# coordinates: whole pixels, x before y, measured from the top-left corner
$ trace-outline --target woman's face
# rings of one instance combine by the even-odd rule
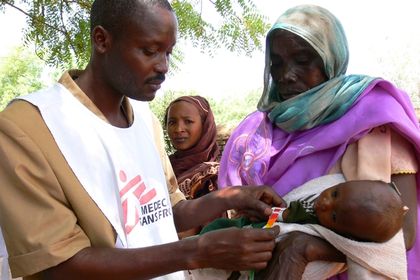
[[[202,122],[201,117],[198,110],[194,105],[184,101],[178,101],[171,106],[168,111],[167,120],[167,131],[170,139],[173,146],[176,150],[187,150],[195,146],[198,142],[201,137],[202,133]]]
[[[271,74],[273,81],[278,87],[280,97],[285,100],[289,99],[322,83],[328,79],[325,73],[322,59],[314,49],[304,40],[298,36],[290,32],[281,30],[272,35],[271,46]]]

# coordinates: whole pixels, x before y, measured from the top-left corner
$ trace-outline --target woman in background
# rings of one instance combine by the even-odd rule
[[[198,96],[182,96],[171,102],[167,108],[164,118],[167,132],[172,145],[176,151],[169,157],[179,184],[179,188],[183,192],[187,199],[193,199],[199,197],[217,189],[217,177],[219,169],[219,164],[217,161],[219,154],[219,148],[216,141],[217,132],[213,114],[208,102],[204,97]],[[200,229],[196,229],[187,233],[181,233],[179,237],[183,237],[198,233]]]

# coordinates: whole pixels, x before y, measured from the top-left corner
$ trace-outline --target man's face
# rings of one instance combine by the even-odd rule
[[[168,71],[169,63],[169,59],[176,41],[177,31],[177,21],[174,13],[165,9],[158,7],[151,7],[149,13],[137,20],[131,20],[121,21],[127,23],[124,28],[123,33],[113,38],[112,45],[108,52],[105,55],[105,68],[106,78],[112,88],[120,94],[137,100],[146,101],[152,100],[155,96],[157,90],[161,88],[161,84],[165,79],[165,75]]]
[[[323,61],[316,51],[304,40],[298,36],[288,31],[277,31],[277,33],[272,35],[273,37],[270,44],[271,52],[271,74],[273,81],[277,86],[279,90],[279,95],[282,99],[286,100],[298,95],[322,83],[327,80],[324,70]]]

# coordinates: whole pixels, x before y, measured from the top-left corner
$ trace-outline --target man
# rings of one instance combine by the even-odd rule
[[[58,84],[50,88],[27,96],[10,104],[0,115],[0,223],[9,255],[9,264],[14,277],[22,276],[26,279],[147,279],[160,276],[164,279],[183,279],[183,274],[177,271],[207,267],[239,270],[264,268],[271,256],[278,229],[228,229],[178,241],[176,232],[185,230],[207,222],[229,209],[236,209],[257,218],[270,215],[272,205],[280,206],[284,202],[268,187],[230,188],[212,193],[196,200],[186,201],[176,185],[172,169],[164,152],[160,125],[141,103],[129,99],[144,101],[153,99],[168,70],[168,60],[176,42],[177,20],[169,3],[165,0],[96,0],[91,9],[91,29],[92,51],[90,62],[84,71],[71,71],[63,75]]]

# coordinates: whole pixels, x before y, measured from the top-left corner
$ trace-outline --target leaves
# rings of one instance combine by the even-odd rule
[[[12,99],[20,95],[29,93],[40,89],[45,86],[42,77],[44,65],[42,61],[33,54],[32,52],[25,48],[19,47],[14,50],[11,54],[0,61],[0,110],[4,108]]]
[[[236,1],[222,0],[217,0],[215,3],[216,10],[223,16],[223,23],[217,31],[217,35],[219,40],[224,43],[227,48],[231,51],[241,51],[248,55],[249,55],[256,49],[261,49],[262,38],[269,26],[266,22],[267,18],[256,12],[256,7],[252,1],[240,0]]]
[[[13,7],[26,15],[28,25],[25,31],[25,37],[24,41],[26,45],[35,45],[36,54],[51,66],[66,68],[82,68],[87,64],[90,54],[90,39],[89,12],[93,0],[23,0],[19,1],[7,0],[0,0],[0,11],[7,5]],[[269,26],[266,22],[267,18],[258,13],[252,0],[173,0],[171,3],[178,17],[179,29],[179,35],[181,39],[191,41],[195,46],[212,56],[221,47],[225,47],[231,51],[251,55],[253,51],[261,49],[263,38]],[[177,48],[171,66],[176,68],[182,57],[182,52]],[[217,15],[209,16],[211,20],[206,20],[203,11]]]
[[[86,5],[83,1],[81,6],[77,1],[73,2],[50,0],[37,0],[33,1],[28,1],[30,6],[28,12],[28,27],[25,33],[25,41],[34,43],[37,55],[49,64],[54,66],[65,65],[70,68],[79,67],[83,67],[87,62],[90,54],[89,15],[89,9],[85,9]]]

